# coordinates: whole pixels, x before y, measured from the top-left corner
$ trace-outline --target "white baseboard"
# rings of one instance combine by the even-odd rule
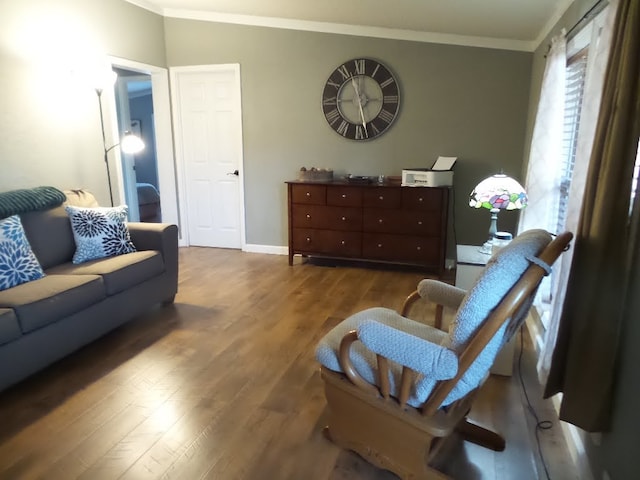
[[[589,433],[567,422],[559,420],[560,425],[570,454],[573,462],[579,473],[579,478],[586,480],[594,480],[593,473],[590,466],[588,458],[588,454],[585,447],[585,443],[588,439]],[[560,393],[552,397],[552,402],[557,413],[559,413],[562,396]]]
[[[569,423],[559,420],[563,435],[573,463],[578,470],[580,479],[589,480],[594,480],[593,474],[591,470],[585,445],[589,433]],[[525,324],[530,336],[533,340],[537,358],[540,356],[544,345],[545,335],[545,330],[539,315],[535,308],[532,308],[526,320]],[[556,414],[559,416],[562,394],[556,394],[551,398]],[[537,362],[537,371],[538,381],[541,382],[540,362]]]
[[[277,246],[265,245],[249,244],[245,244],[242,249],[244,252],[255,253],[273,254],[280,255],[288,255],[289,251],[287,246]]]

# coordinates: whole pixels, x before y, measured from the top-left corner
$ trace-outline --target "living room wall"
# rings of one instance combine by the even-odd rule
[[[519,177],[522,167],[531,74],[531,53],[339,35],[166,18],[165,27],[167,63],[170,67],[207,64],[240,63],[243,119],[246,224],[247,244],[287,246],[286,180],[295,179],[300,166],[332,167],[337,175],[400,175],[403,168],[430,166],[439,155],[457,156],[459,160],[455,168],[455,224],[458,243],[483,243],[488,230],[489,212],[468,208],[468,195],[481,178],[501,171]],[[332,70],[348,59],[370,56],[384,63],[397,75],[402,97],[399,116],[388,132],[374,141],[356,142],[344,139],[330,129],[321,112],[320,99],[323,86]],[[517,213],[506,212],[500,216],[500,228],[514,231]]]
[[[52,185],[62,189],[83,187],[93,191],[102,204],[108,204],[108,189],[103,156],[99,114],[95,90],[75,74],[85,62],[111,55],[160,66],[165,66],[164,29],[162,17],[120,0],[2,0],[0,4],[0,160],[0,191],[44,185]]]

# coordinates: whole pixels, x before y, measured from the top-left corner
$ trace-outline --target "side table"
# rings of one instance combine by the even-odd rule
[[[470,245],[457,245],[457,259],[456,278],[455,285],[460,288],[467,290],[471,288],[491,256],[479,252],[480,246]],[[509,342],[504,345],[502,349],[498,354],[494,363],[490,371],[494,374],[508,376],[512,375],[514,351],[515,349],[515,335]]]

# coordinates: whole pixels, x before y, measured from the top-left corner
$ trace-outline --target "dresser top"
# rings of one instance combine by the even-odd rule
[[[367,183],[358,181],[354,181],[350,182],[345,179],[336,179],[332,181],[322,181],[300,180],[290,180],[285,182],[286,184],[301,185],[322,185],[327,186],[372,187],[380,188],[381,187],[394,187],[396,188],[401,187],[401,184],[396,182],[388,182],[380,183],[373,181]],[[406,186],[402,186],[402,188],[413,189],[429,189],[433,188],[444,189],[451,187],[444,187]]]

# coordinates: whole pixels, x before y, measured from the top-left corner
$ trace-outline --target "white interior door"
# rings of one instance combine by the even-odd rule
[[[173,103],[177,154],[182,188],[180,192],[189,245],[234,248],[241,248],[243,244],[242,197],[242,145],[239,65],[211,65],[213,66],[179,67],[171,69]]]

